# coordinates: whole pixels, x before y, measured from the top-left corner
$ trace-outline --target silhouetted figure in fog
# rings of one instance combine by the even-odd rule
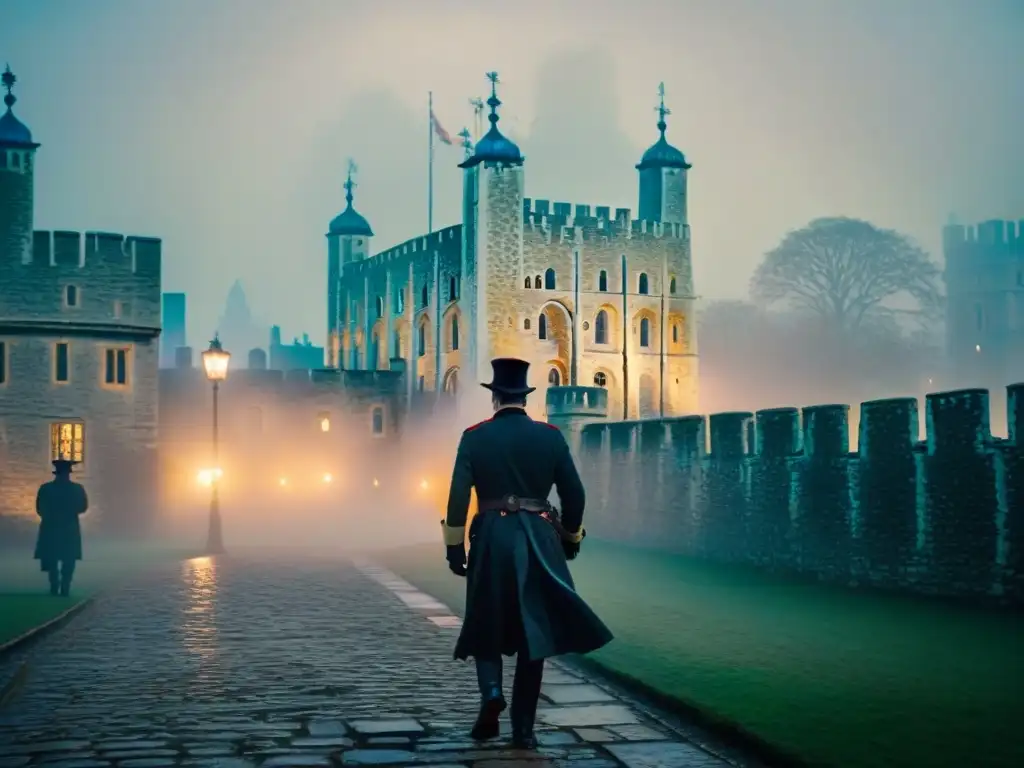
[[[459,442],[443,529],[449,567],[456,575],[468,576],[465,621],[453,655],[458,659],[475,658],[481,701],[479,715],[470,735],[476,740],[494,739],[499,733],[499,718],[506,705],[502,689],[502,655],[517,655],[511,710],[513,746],[535,749],[534,724],[545,658],[570,653],[587,653],[608,644],[613,635],[577,593],[566,562],[577,555],[585,532],[582,526],[585,493],[565,439],[556,427],[530,419],[525,410],[526,398],[535,388],[527,386],[528,362],[510,358],[493,359],[493,382],[482,385],[491,390],[495,416],[466,430]],[[476,488],[479,510],[469,530],[470,551],[467,564],[465,530],[472,487]],[[557,488],[563,508],[561,517],[547,500],[553,485]]]
[[[77,561],[82,558],[82,543],[79,517],[88,510],[88,498],[83,486],[71,480],[73,461],[58,459],[53,462],[55,479],[41,485],[37,494],[36,509],[41,520],[34,557],[40,561],[41,570],[48,572],[50,584],[50,594],[68,596]]]

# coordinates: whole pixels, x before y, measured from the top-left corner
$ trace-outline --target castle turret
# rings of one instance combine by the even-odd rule
[[[499,75],[493,71],[487,75],[493,89],[487,104],[490,108],[490,129],[477,143],[472,155],[459,165],[464,171],[464,242],[462,272],[463,292],[459,298],[461,315],[467,319],[465,327],[469,329],[466,369],[473,380],[485,381],[490,373],[489,362],[493,357],[514,356],[517,350],[510,343],[508,334],[502,334],[502,324],[490,322],[490,318],[511,318],[516,315],[516,300],[523,273],[523,157],[518,146],[498,130],[497,108],[502,104],[495,93]]]
[[[664,94],[664,83],[659,85],[660,104],[658,108],[659,120],[657,127],[660,133],[658,141],[647,150],[636,167],[639,172],[639,218],[643,220],[688,225],[687,202],[687,172],[691,167],[682,152],[667,142],[666,136],[667,124],[664,120],[671,111],[665,107]]]
[[[344,188],[346,192],[346,208],[330,222],[327,238],[328,242],[328,274],[327,285],[328,367],[337,367],[341,366],[341,338],[345,320],[340,303],[339,288],[341,275],[346,265],[368,257],[370,253],[370,241],[374,234],[367,220],[353,208],[353,190],[356,185],[352,178],[356,167],[350,159],[348,166],[348,173]]]
[[[7,92],[3,99],[7,109],[0,119],[0,261],[15,260],[19,263],[29,263],[32,258],[32,245],[34,194],[34,156],[39,144],[34,142],[30,130],[14,116],[13,107],[17,100],[13,93],[17,79],[8,66],[0,78],[0,82]],[[0,262],[0,275],[6,264]]]
[[[547,421],[561,430],[574,453],[580,450],[582,431],[587,424],[606,421],[608,416],[608,390],[602,387],[564,386],[552,386],[546,390],[546,405]]]

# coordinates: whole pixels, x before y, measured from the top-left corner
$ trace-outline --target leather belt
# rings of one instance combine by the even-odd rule
[[[551,524],[561,539],[574,543],[579,543],[586,534],[584,528],[575,534],[568,531],[562,524],[558,510],[546,500],[539,499],[523,498],[511,494],[500,499],[484,502],[479,505],[479,512],[498,512],[503,516],[520,512],[536,514]]]

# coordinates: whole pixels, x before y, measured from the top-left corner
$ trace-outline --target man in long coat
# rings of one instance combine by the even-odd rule
[[[79,517],[88,510],[88,498],[83,486],[71,480],[72,461],[59,459],[53,462],[55,479],[41,485],[37,493],[36,510],[41,519],[34,557],[40,561],[41,570],[48,572],[51,595],[68,596],[77,560],[82,559],[82,543]]]
[[[608,644],[613,635],[577,593],[566,562],[577,555],[585,533],[582,526],[585,492],[565,439],[556,427],[530,419],[525,410],[526,398],[535,388],[527,386],[528,362],[510,358],[492,360],[493,382],[482,385],[492,391],[493,417],[464,431],[458,448],[443,529],[449,567],[457,575],[468,576],[465,618],[454,654],[456,659],[475,658],[482,705],[471,735],[478,740],[494,738],[499,734],[499,716],[507,706],[502,691],[502,655],[517,655],[511,712],[513,745],[521,749],[535,748],[534,725],[545,658],[570,653],[587,653]],[[470,548],[467,564],[465,534],[471,491],[475,486],[479,508],[469,531]],[[562,503],[561,515],[546,501],[554,485]]]

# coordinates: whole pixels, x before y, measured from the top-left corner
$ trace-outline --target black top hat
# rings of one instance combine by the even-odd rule
[[[491,361],[493,371],[492,382],[488,383],[481,383],[483,387],[495,392],[510,395],[526,395],[533,392],[537,388],[528,386],[528,376],[529,362],[514,358],[496,358]]]
[[[52,461],[54,468],[53,473],[56,474],[64,472],[69,474],[72,470],[72,468],[77,462],[67,459],[56,459]]]

